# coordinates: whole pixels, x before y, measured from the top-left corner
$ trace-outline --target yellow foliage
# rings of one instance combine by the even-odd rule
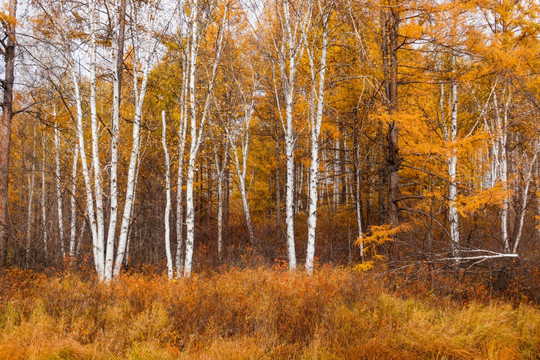
[[[486,207],[492,205],[499,205],[512,194],[512,190],[505,190],[503,187],[503,183],[499,182],[496,185],[488,189],[483,189],[467,195],[459,195],[457,198],[457,208],[460,215],[465,217],[469,216],[478,210],[482,210]]]

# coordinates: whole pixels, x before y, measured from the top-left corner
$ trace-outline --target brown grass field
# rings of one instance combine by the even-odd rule
[[[494,300],[481,286],[470,286],[466,297],[459,288],[467,285],[445,281],[444,286],[457,288],[443,295],[424,286],[401,287],[374,273],[362,274],[346,268],[323,267],[310,277],[301,272],[292,274],[279,269],[229,269],[215,273],[199,274],[188,280],[168,281],[164,276],[135,274],[125,275],[114,284],[102,284],[88,276],[73,274],[47,276],[13,269],[0,276],[0,359],[299,359],[540,359],[540,309],[525,299],[521,301]]]

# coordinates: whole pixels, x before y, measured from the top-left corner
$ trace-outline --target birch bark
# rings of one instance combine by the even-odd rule
[[[318,198],[319,166],[319,140],[324,108],[325,92],[325,81],[328,41],[328,24],[330,13],[323,14],[322,25],[322,45],[319,66],[317,70],[314,59],[315,53],[308,50],[311,74],[311,114],[310,121],[311,159],[309,185],[309,191],[308,228],[308,238],[305,269],[309,274],[313,273],[314,264]],[[317,73],[319,74],[317,89]]]
[[[162,144],[164,152],[165,157],[166,177],[166,205],[164,213],[165,244],[167,264],[167,271],[169,279],[173,279],[174,271],[171,251],[170,240],[170,221],[171,199],[171,175],[169,154],[167,145],[166,134],[166,122],[165,109],[162,112]]]

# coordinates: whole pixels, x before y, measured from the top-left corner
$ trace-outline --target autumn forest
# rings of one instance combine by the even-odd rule
[[[397,358],[535,358],[540,352],[540,137],[540,4],[535,0],[23,0],[4,0],[0,13],[2,116],[0,127],[0,330],[0,358],[94,358]],[[455,327],[472,313],[478,315],[471,326],[483,329],[493,316],[508,325],[498,342]],[[50,346],[40,347],[20,334],[37,321],[52,340]],[[390,323],[402,330],[404,343],[388,337]],[[531,319],[514,327],[505,316]],[[123,321],[136,324],[136,330],[122,329]],[[450,316],[440,324],[439,311]]]

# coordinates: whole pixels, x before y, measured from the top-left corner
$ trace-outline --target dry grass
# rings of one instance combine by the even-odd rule
[[[72,274],[59,277],[48,277],[15,271],[0,276],[0,359],[357,359],[536,359],[540,357],[540,310],[528,304],[511,304],[495,301],[471,301],[466,304],[424,293],[404,298],[386,290],[374,276],[357,274],[350,270],[337,268],[324,268],[311,277],[262,268],[253,270],[231,270],[211,275],[196,275],[192,279],[170,282],[159,276],[127,275],[115,284],[107,285]]]

